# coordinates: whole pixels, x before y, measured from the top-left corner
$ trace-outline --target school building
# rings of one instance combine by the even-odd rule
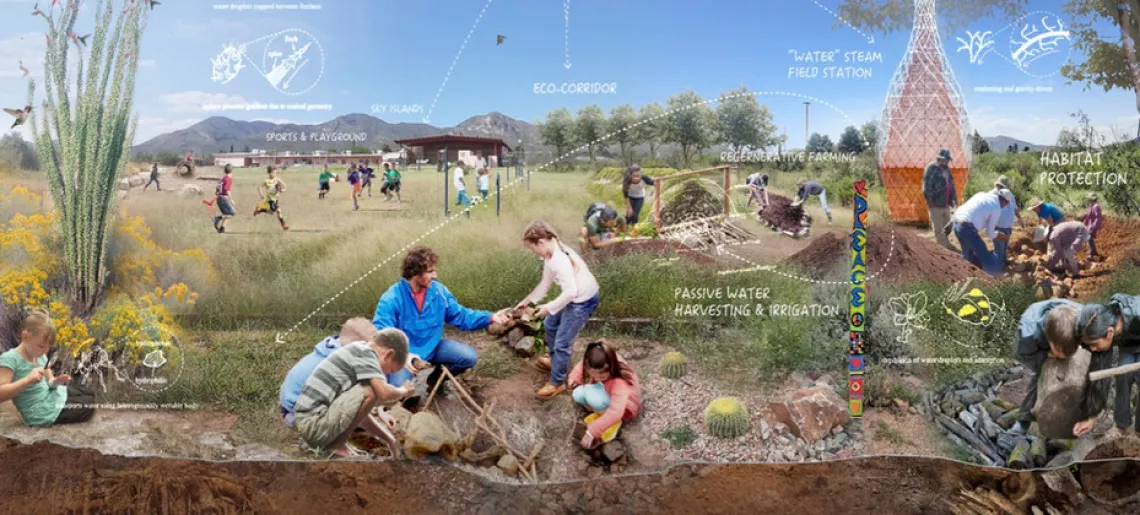
[[[503,162],[503,150],[511,151],[510,147],[501,139],[497,138],[450,135],[438,135],[426,137],[396,140],[395,143],[411,149],[411,153],[418,157],[418,161],[430,164],[438,164],[446,160],[450,163],[461,162],[471,167],[475,166],[478,158],[477,154],[481,153],[487,161],[489,167],[496,167]],[[447,158],[442,154],[445,148],[447,152]]]

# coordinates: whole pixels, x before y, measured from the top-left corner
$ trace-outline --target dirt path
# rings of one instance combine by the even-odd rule
[[[76,450],[46,443],[27,445],[4,439],[0,443],[0,511],[31,514],[66,513],[360,513],[381,511],[398,514],[453,513],[561,514],[566,513],[831,513],[839,505],[848,513],[888,512],[894,514],[951,514],[948,503],[962,487],[996,487],[1013,472],[926,458],[867,458],[826,464],[782,465],[682,465],[658,474],[634,475],[587,482],[535,485],[509,485],[488,481],[447,465],[407,462],[211,462],[106,456],[91,450]],[[1067,513],[1136,513],[1137,505],[1108,510],[1080,504]]]

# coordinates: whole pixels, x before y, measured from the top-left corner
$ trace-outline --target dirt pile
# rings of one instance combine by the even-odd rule
[[[867,242],[868,275],[875,281],[892,284],[907,284],[920,281],[953,283],[973,277],[990,279],[983,271],[962,259],[960,255],[943,248],[934,241],[925,238],[914,231],[903,227],[884,225],[869,228]],[[850,266],[851,252],[850,235],[832,232],[821,235],[807,247],[787,259],[786,264],[800,267],[810,277],[819,280],[845,275],[845,270]]]
[[[1048,259],[1046,243],[1034,244],[1031,238],[1032,228],[1024,229],[1018,228],[1012,235],[1006,272],[1011,276],[1033,284],[1039,298],[1088,298],[1106,283],[1115,268],[1125,263],[1140,265],[1140,245],[1136,237],[1140,232],[1140,221],[1106,218],[1102,228],[1096,239],[1097,250],[1104,259],[1098,262],[1088,260],[1088,248],[1077,256],[1081,266],[1081,277],[1073,279],[1065,270],[1050,271],[1046,266]]]
[[[802,206],[792,206],[793,199],[770,193],[770,204],[759,211],[761,222],[776,231],[787,231],[795,234],[799,233],[810,225],[810,218],[806,214]]]
[[[663,204],[661,210],[661,220],[662,226],[670,226],[698,219],[717,216],[723,214],[723,198],[719,198],[703,181],[694,179],[686,181],[663,194]]]

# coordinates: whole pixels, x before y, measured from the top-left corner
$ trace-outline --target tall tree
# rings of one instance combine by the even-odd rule
[[[652,103],[642,107],[639,111],[638,116],[639,124],[636,129],[638,141],[648,144],[651,159],[656,159],[656,148],[668,138],[667,132],[668,122],[665,115],[665,111],[659,103]]]
[[[1073,36],[1072,43],[1078,54],[1086,56],[1085,61],[1063,65],[1060,71],[1069,81],[1083,83],[1086,90],[1095,85],[1107,91],[1116,88],[1135,91],[1136,109],[1140,113],[1140,62],[1137,57],[1136,45],[1140,38],[1140,3],[1136,0],[1067,0],[1064,8],[1069,24],[1067,28]],[[855,28],[890,33],[910,28],[913,20],[913,0],[844,0],[839,9],[839,19],[845,20]],[[1020,18],[1027,9],[1028,0],[954,0],[952,8],[941,9],[940,14],[947,22],[944,29],[955,33],[978,19],[997,16],[1012,21]],[[1119,34],[1101,34],[1097,29],[1106,22],[1111,23]],[[1137,141],[1140,142],[1140,123],[1137,127]],[[835,27],[840,28],[841,22],[837,21]]]
[[[26,170],[34,170],[38,169],[38,161],[35,147],[23,139],[19,132],[9,132],[0,138],[0,166],[4,164]]]
[[[1063,128],[1059,131],[1055,146],[1055,150],[1072,152],[1083,151],[1085,147],[1084,141],[1081,135],[1075,130],[1068,128]]]
[[[716,140],[717,134],[715,111],[694,91],[689,91],[672,97],[667,101],[669,109],[667,131],[668,136],[666,141],[676,144],[681,147],[682,164],[687,167],[691,164],[693,157],[701,150],[711,145]]]
[[[576,140],[582,145],[586,146],[591,162],[595,161],[595,149],[602,145],[601,139],[605,132],[607,122],[604,111],[598,105],[591,105],[579,109],[577,118],[574,124],[574,132]]]
[[[990,147],[987,141],[975,130],[974,134],[971,137],[972,153],[976,155],[987,153],[991,151]]]
[[[556,149],[555,162],[561,161],[567,151],[574,145],[574,122],[572,114],[566,108],[560,108],[547,114],[546,121],[539,124],[540,136],[544,144]]]
[[[822,135],[818,133],[812,133],[808,141],[806,148],[806,152],[834,152],[834,144],[827,135]]]
[[[394,152],[389,144],[386,143],[382,145],[381,151],[385,153],[387,153]]]
[[[107,284],[107,258],[116,200],[116,181],[128,163],[138,119],[131,114],[135,91],[135,79],[139,64],[139,45],[151,10],[140,7],[122,12],[114,8],[112,0],[100,0],[95,10],[93,38],[87,51],[76,53],[75,77],[69,77],[68,59],[76,26],[80,12],[79,2],[63,2],[59,11],[42,17],[47,26],[44,82],[45,96],[42,102],[35,101],[35,80],[29,81],[27,105],[35,106],[31,122],[40,164],[46,175],[59,217],[62,249],[72,296],[85,313],[90,313],[100,300]]]
[[[873,120],[866,123],[861,127],[860,132],[867,148],[865,149],[873,152],[877,150],[879,141],[878,130],[878,120]]]
[[[775,135],[777,130],[773,120],[773,116],[766,106],[760,106],[755,96],[746,86],[723,94],[716,110],[718,127],[721,140],[735,151],[748,147],[753,149],[764,148],[777,144],[778,140]]]
[[[626,165],[632,164],[632,157],[631,153],[632,145],[636,144],[637,136],[634,126],[637,122],[637,116],[636,112],[632,106],[627,104],[615,106],[611,110],[608,125],[608,130],[611,135],[610,139],[615,140],[618,144],[620,149],[620,153]]]
[[[837,146],[838,152],[859,154],[865,150],[865,146],[861,136],[860,131],[853,126],[848,126],[841,135]]]

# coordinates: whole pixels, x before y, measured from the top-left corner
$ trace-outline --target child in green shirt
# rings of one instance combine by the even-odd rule
[[[56,328],[47,311],[42,309],[32,309],[26,317],[21,332],[21,343],[15,348],[0,355],[0,402],[11,400],[21,415],[26,425],[44,427],[56,424],[80,423],[89,421],[94,415],[95,396],[91,390],[72,384],[69,375],[54,376],[48,363],[47,354],[55,342]]]
[[[392,197],[392,193],[395,192],[398,203],[402,203],[400,192],[401,174],[388,163],[386,161],[383,172],[384,182],[381,190],[386,196],[386,201],[390,201]]]
[[[325,165],[323,170],[319,175],[319,199],[323,200],[328,192],[331,190],[330,184],[335,179],[335,175],[329,171],[327,165]]]

